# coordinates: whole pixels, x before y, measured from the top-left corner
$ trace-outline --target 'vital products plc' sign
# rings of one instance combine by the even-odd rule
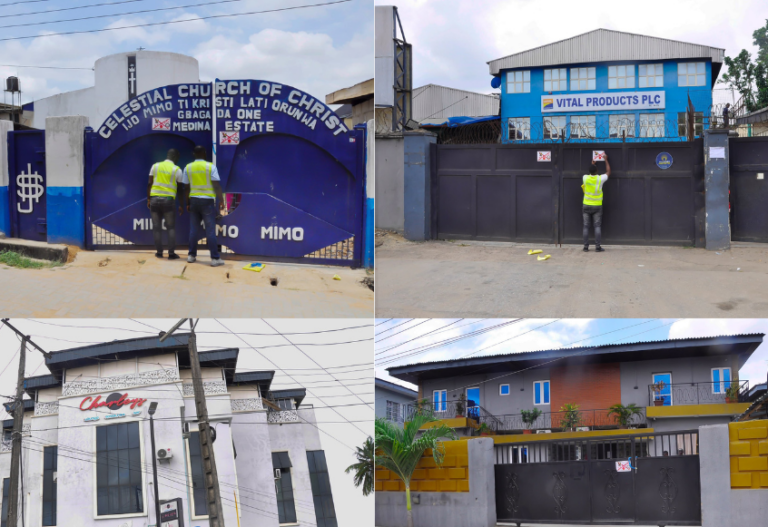
[[[609,94],[604,93],[594,94],[545,95],[541,97],[543,113],[560,112],[587,111],[628,110],[647,109],[665,109],[665,91],[647,91],[645,92],[621,92]]]
[[[128,394],[112,393],[103,401],[99,395],[94,398],[90,397],[83,399],[80,405],[80,410],[85,411],[93,410],[104,407],[110,410],[117,410],[125,406],[129,406],[132,410],[143,405],[148,400],[141,398],[129,398]]]

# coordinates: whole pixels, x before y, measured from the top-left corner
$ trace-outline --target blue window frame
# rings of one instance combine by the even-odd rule
[[[505,396],[505,395],[509,395],[510,391],[510,387],[509,384],[501,384],[500,387],[500,395]]]
[[[433,393],[433,401],[434,411],[439,412],[445,412],[447,408],[446,406],[447,394],[446,390],[435,390]]]
[[[712,372],[713,394],[724,394],[729,386],[731,381],[731,370],[728,366],[724,368],[713,368]]]
[[[544,381],[538,381],[534,382],[533,388],[534,396],[534,405],[550,405],[550,383],[549,379]]]

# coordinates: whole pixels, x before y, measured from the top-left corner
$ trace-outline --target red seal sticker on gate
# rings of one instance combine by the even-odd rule
[[[158,118],[152,117],[152,130],[164,130],[171,131],[171,118]]]
[[[593,151],[593,161],[605,161],[605,151]]]
[[[631,466],[629,461],[617,461],[616,464],[616,471],[619,472],[631,472]]]
[[[540,162],[551,162],[551,151],[537,151],[537,161]]]
[[[221,131],[219,134],[219,145],[235,145],[239,144],[240,140],[239,136],[239,132],[228,132]]]

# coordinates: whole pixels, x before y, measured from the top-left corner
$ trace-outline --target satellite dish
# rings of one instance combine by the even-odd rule
[[[491,83],[492,88],[497,89],[501,86],[501,81],[500,77],[493,77]]]

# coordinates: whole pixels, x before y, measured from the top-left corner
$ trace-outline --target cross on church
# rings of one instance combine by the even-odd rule
[[[136,93],[136,89],[135,84],[136,78],[135,73],[136,69],[134,64],[131,64],[129,68],[129,90],[131,95],[135,94]]]

